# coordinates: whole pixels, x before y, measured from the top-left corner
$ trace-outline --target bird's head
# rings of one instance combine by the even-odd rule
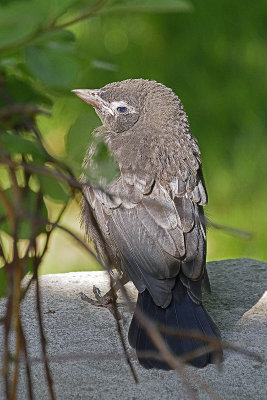
[[[173,127],[173,123],[185,118],[187,123],[187,119],[179,99],[172,91],[172,90],[161,84],[156,82],[142,79],[129,79],[120,82],[116,82],[108,84],[100,89],[80,89],[72,90],[75,94],[87,103],[93,106],[104,126],[109,132],[121,133],[129,130],[138,124],[158,128],[162,126],[166,129],[169,125]]]

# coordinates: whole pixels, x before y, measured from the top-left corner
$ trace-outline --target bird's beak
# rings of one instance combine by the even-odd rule
[[[95,109],[103,111],[108,113],[114,116],[114,112],[111,107],[110,104],[101,98],[101,89],[75,89],[70,92],[74,92],[77,96],[87,103],[93,106]]]
[[[98,89],[91,89],[93,90],[87,89],[74,89],[76,90],[71,90],[71,91],[84,101],[89,104],[93,106],[95,108],[100,109],[103,105],[104,101],[100,96],[100,90]]]

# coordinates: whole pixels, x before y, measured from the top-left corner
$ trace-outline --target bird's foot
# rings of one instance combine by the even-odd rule
[[[116,313],[113,307],[117,307],[118,306],[114,305],[117,295],[112,296],[110,295],[110,291],[108,292],[103,296],[102,297],[100,289],[95,286],[93,286],[93,292],[95,296],[95,299],[89,298],[88,296],[81,292],[80,295],[81,295],[81,299],[85,301],[94,306],[107,308],[114,316],[116,319]],[[120,320],[121,318],[119,312],[117,312]]]

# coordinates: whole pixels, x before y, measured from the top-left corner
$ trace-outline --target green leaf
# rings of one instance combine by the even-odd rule
[[[7,292],[7,286],[8,282],[7,275],[4,268],[0,268],[0,298],[3,297],[5,297]]]
[[[116,1],[112,4],[109,4],[101,10],[98,14],[114,13],[127,12],[146,12],[153,13],[151,12],[164,13],[168,13],[168,12],[172,13],[177,12],[192,11],[193,8],[191,2],[184,0],[124,0],[120,1]]]
[[[104,137],[95,137],[92,144],[94,149],[93,153],[90,163],[87,167],[83,169],[83,174],[87,177],[88,181],[92,182],[104,187],[114,179],[118,173],[118,167],[113,157],[110,153],[108,148],[104,140]]]
[[[48,218],[47,210],[43,198],[39,201],[38,196],[40,195],[31,190],[27,188],[28,189],[24,192],[24,196],[22,202],[22,207],[29,215],[33,216],[37,214],[37,217],[44,219]],[[32,233],[33,223],[36,227],[36,224],[30,219],[21,219],[19,226],[19,239],[29,239]],[[40,225],[35,233],[35,236],[43,232],[46,232],[46,224],[40,221]],[[38,205],[38,210],[37,208]],[[39,202],[39,206],[38,203]]]
[[[93,139],[92,132],[96,127],[99,123],[99,119],[93,110],[88,107],[88,112],[82,114],[77,118],[75,122],[71,127],[66,136],[65,140],[65,144],[68,157],[70,162],[75,162],[81,166],[83,159],[85,155],[86,150]]]
[[[59,202],[64,203],[68,201],[69,197],[69,196],[64,188],[64,185],[55,178],[53,178],[49,176],[42,175],[38,175],[38,179],[40,183],[40,186],[44,196],[47,196],[53,200]]]
[[[34,270],[34,258],[30,258],[32,257],[28,258],[27,262],[26,267],[23,272],[23,276],[24,276],[29,273],[32,274],[33,274]]]
[[[52,105],[52,101],[47,97],[45,93],[36,90],[30,82],[26,79],[22,80],[14,76],[7,76],[5,82],[5,89],[9,95],[17,103],[44,104],[50,106]],[[5,105],[4,99],[0,99],[0,106],[1,104]]]
[[[77,78],[79,70],[78,64],[75,58],[65,54],[60,48],[53,48],[45,46],[31,46],[26,49],[26,64],[29,70],[33,75],[41,80],[45,84],[54,88],[62,89],[63,88],[70,88],[74,83]]]
[[[118,168],[113,157],[112,157],[106,144],[102,138],[98,138],[98,140],[94,154],[92,158],[92,167],[86,172],[89,174],[89,178],[92,180],[105,185],[109,183],[114,179],[118,172]]]
[[[108,149],[108,148],[104,141],[104,137],[101,133],[95,136],[92,132],[99,123],[99,119],[95,113],[89,109],[87,113],[81,114],[70,129],[65,140],[68,157],[68,162],[72,164],[81,166],[87,150],[91,144],[94,148],[94,152],[90,166],[82,171],[87,176],[88,180],[99,184],[104,185],[111,181],[116,176],[118,169],[116,164]],[[98,131],[101,132],[101,126]]]
[[[41,147],[38,143],[29,140],[22,137],[18,135],[4,133],[0,133],[0,145],[6,150],[9,155],[19,154],[28,155],[32,155],[34,159],[43,162],[46,160],[46,155]]]
[[[33,1],[14,1],[7,4],[0,6],[0,50],[6,48],[7,48],[15,43],[20,43],[34,33],[43,20],[43,12],[42,7]]]

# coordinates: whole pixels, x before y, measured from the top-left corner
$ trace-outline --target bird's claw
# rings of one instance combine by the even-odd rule
[[[103,297],[102,297],[100,289],[98,288],[94,285],[93,288],[93,292],[95,296],[95,297],[98,301],[102,301]]]
[[[93,294],[94,292],[95,299],[93,299],[89,297],[85,294],[81,292],[80,295],[81,295],[81,299],[87,302],[92,305],[99,307],[103,307],[107,308],[115,317],[114,306],[114,300],[110,295],[106,294],[102,297],[100,289],[95,286],[93,286]],[[118,319],[121,319],[120,315]]]

